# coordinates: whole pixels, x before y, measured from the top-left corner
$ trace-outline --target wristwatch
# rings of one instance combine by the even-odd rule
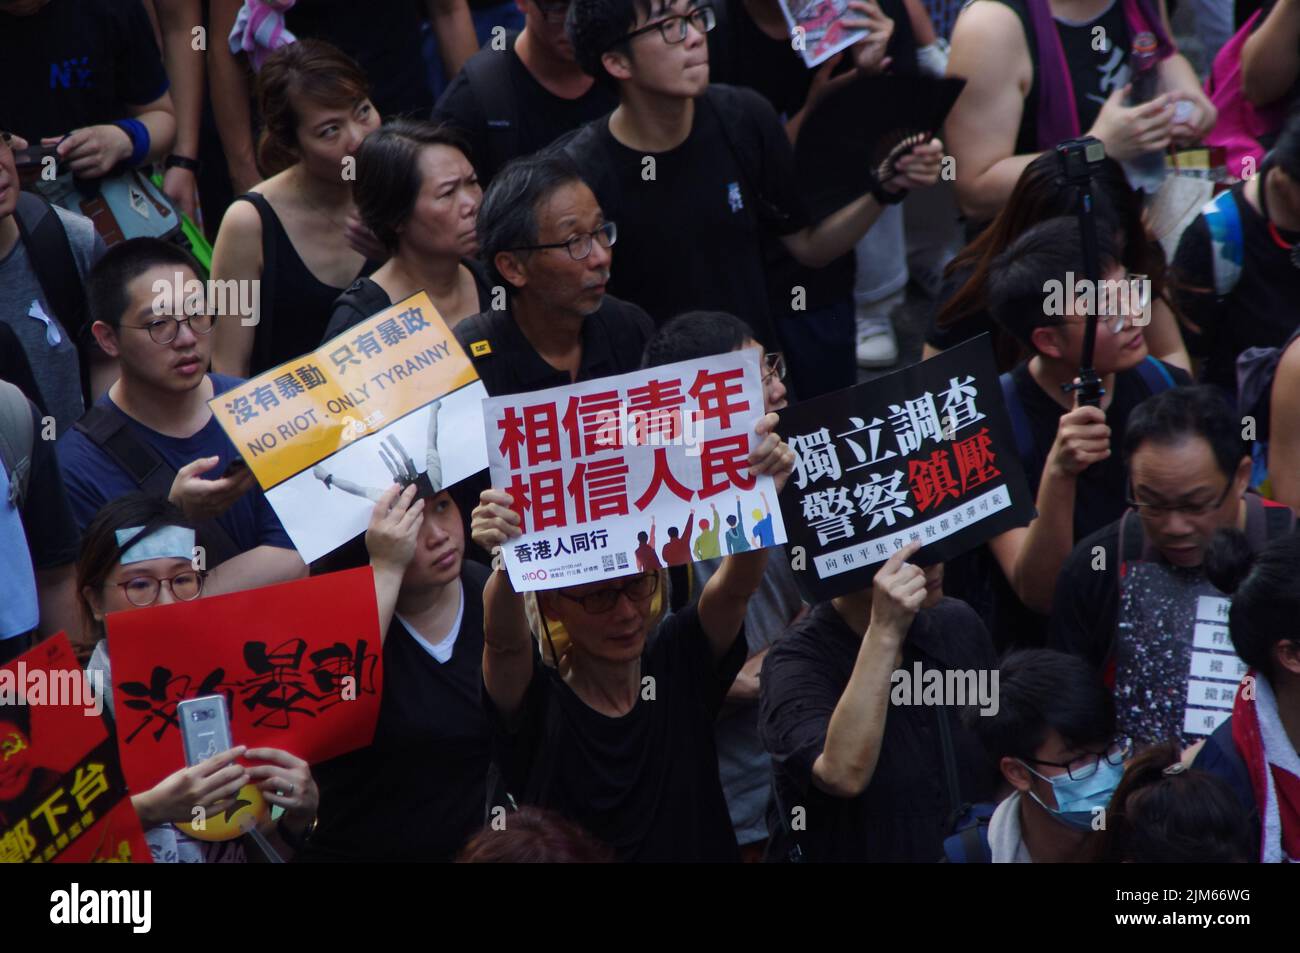
[[[164,161],[164,167],[167,169],[178,167],[189,171],[197,175],[200,169],[200,164],[198,160],[174,154],[169,154]]]
[[[285,824],[283,816],[277,825],[277,829],[282,839],[295,851],[300,851],[316,830],[318,823],[318,816],[313,818],[301,835],[294,835]]]

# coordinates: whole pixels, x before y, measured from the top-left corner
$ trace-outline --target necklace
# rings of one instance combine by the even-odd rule
[[[1300,242],[1294,243],[1288,243],[1283,238],[1279,230],[1271,219],[1268,210],[1266,191],[1268,169],[1261,177],[1259,185],[1259,195],[1260,211],[1265,219],[1270,236],[1275,244],[1281,249],[1288,252],[1290,261],[1294,268],[1300,269]]]

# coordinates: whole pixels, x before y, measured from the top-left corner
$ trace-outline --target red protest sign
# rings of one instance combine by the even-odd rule
[[[101,716],[102,693],[86,681],[65,634],[60,633],[0,669],[0,862],[151,862],[150,852],[128,795],[114,743]]]
[[[378,717],[381,687],[381,646],[372,574],[368,567],[253,590],[108,615],[107,624],[115,715],[123,769],[132,790],[147,790],[185,764],[177,714],[179,701],[220,692],[226,696],[235,745],[278,747],[314,764],[370,744]]]

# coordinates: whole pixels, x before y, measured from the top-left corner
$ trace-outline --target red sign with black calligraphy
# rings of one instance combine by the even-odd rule
[[[115,715],[123,768],[132,790],[147,790],[185,764],[176,705],[185,699],[217,693],[226,695],[234,744],[283,749],[314,764],[370,744],[378,716],[382,680],[381,651],[372,573],[368,567],[241,592],[108,615],[107,620]]]
[[[102,716],[102,692],[83,674],[65,634],[59,633],[0,669],[0,863],[151,862],[151,855],[127,791],[116,748]]]
[[[804,593],[819,601],[867,587],[882,562],[913,539],[925,542],[913,561],[924,565],[947,560],[1033,518],[1035,510],[1015,446],[987,334],[934,357],[869,382],[794,405],[781,412],[781,431],[797,455],[795,472],[780,497],[790,534],[792,564]]]
[[[488,399],[483,404],[492,484],[509,492],[523,521],[524,536],[501,548],[516,591],[562,587],[784,543],[785,530],[771,477],[750,477],[746,460],[759,441],[753,429],[765,411],[757,353],[746,350],[535,392]]]

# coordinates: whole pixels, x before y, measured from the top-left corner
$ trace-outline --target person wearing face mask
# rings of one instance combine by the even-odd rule
[[[360,219],[383,245],[391,257],[369,277],[361,277],[337,300],[322,340],[326,341],[415,292],[426,291],[444,322],[451,328],[467,317],[490,309],[491,295],[485,270],[474,258],[478,251],[476,219],[483,194],[461,138],[448,128],[411,120],[395,120],[365,138],[357,158],[357,175],[353,190]]]
[[[1076,657],[1042,648],[1013,652],[999,663],[999,706],[988,716],[972,709],[966,721],[1013,792],[998,804],[990,819],[945,840],[944,856],[951,863],[1021,863],[1088,862],[1094,854],[1100,817],[1121,778],[1130,746],[1126,739],[1116,739],[1115,712],[1112,696],[1087,664]]]
[[[219,373],[248,378],[311,350],[319,343],[336,298],[360,276],[376,268],[349,245],[346,235],[347,218],[354,212],[350,168],[365,137],[380,126],[380,117],[369,99],[367,77],[354,62],[327,42],[301,39],[272,53],[257,77],[259,110],[264,126],[259,145],[259,164],[270,177],[236,200],[226,211],[213,249],[212,280],[256,281],[255,316],[221,321],[214,335],[212,368]]]
[[[969,605],[942,596],[943,564],[923,568],[907,561],[922,545],[916,540],[893,553],[876,573],[871,586],[815,605],[768,651],[760,683],[759,732],[773,765],[775,797],[769,802],[767,859],[821,862],[931,862],[940,856],[943,841],[957,822],[956,805],[990,800],[996,776],[973,734],[955,718],[955,704],[896,704],[896,678],[919,669],[989,671],[996,662],[989,634]]]
[[[805,609],[784,547],[771,549],[760,586],[749,600],[744,628],[748,657],[727,692],[724,705],[714,725],[719,772],[736,836],[744,859],[760,860],[769,834],[765,815],[771,784],[769,761],[758,735],[757,716],[760,679],[767,651]],[[644,366],[651,367],[741,350],[755,351],[763,364],[764,412],[779,412],[787,405],[784,361],[781,353],[765,353],[750,329],[741,319],[723,312],[690,312],[677,316],[659,329],[646,347]],[[694,598],[723,565],[718,543],[719,513],[713,505],[710,520],[700,519],[693,551],[698,561],[689,566],[693,577],[689,588]]]
[[[1252,463],[1240,420],[1214,388],[1181,386],[1148,399],[1131,414],[1122,445],[1128,468],[1127,510],[1122,517],[1080,541],[1061,570],[1049,628],[1049,646],[1084,658],[1115,691],[1120,729],[1140,743],[1182,738],[1187,745],[1212,732],[1223,718],[1223,704],[1242,673],[1242,662],[1229,652],[1226,633],[1220,630],[1228,602],[1205,569],[1206,547],[1220,529],[1241,529],[1252,552],[1294,531],[1293,511],[1248,492]]]
[[[439,98],[432,117],[459,130],[469,144],[480,179],[485,186],[509,160],[540,151],[562,135],[610,112],[618,105],[617,96],[584,72],[576,61],[573,47],[564,30],[570,0],[515,0],[525,19],[524,30],[504,34],[505,49],[500,49],[495,39],[472,57]]]

